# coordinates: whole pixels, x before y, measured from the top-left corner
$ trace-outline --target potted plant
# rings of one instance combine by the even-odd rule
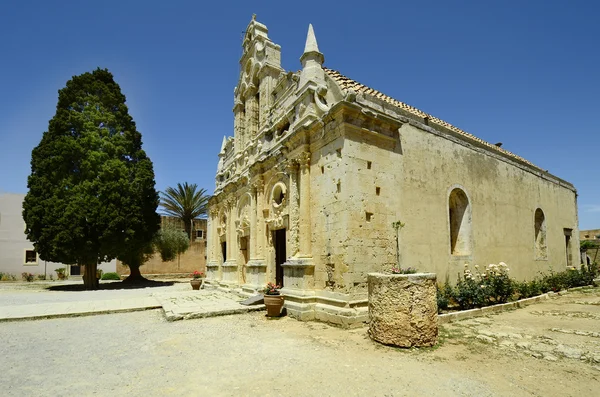
[[[202,286],[205,275],[203,272],[195,271],[194,271],[192,275],[192,280],[190,281],[191,287],[192,285],[193,290],[199,290]]]
[[[55,271],[57,274],[59,280],[64,280],[66,277],[65,270],[67,269],[63,267],[64,268],[59,268],[55,269]]]
[[[263,290],[264,298],[264,302],[267,309],[267,317],[279,317],[281,314],[281,310],[283,306],[284,302],[284,296],[281,295],[279,289],[282,287],[273,283],[269,282]]]

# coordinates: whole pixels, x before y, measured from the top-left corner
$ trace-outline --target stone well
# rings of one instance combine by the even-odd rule
[[[433,346],[437,343],[438,327],[436,289],[436,274],[432,273],[404,274],[393,274],[369,273],[368,277],[369,325],[369,334],[372,339],[384,344],[405,347]]]

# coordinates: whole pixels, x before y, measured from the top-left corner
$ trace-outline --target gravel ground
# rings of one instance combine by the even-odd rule
[[[405,350],[383,346],[370,341],[364,328],[344,330],[315,322],[302,323],[289,318],[269,319],[261,312],[230,316],[167,323],[161,310],[151,311],[33,321],[9,322],[0,325],[1,348],[0,382],[3,396],[323,396],[541,396],[598,395],[600,372],[587,363],[576,360],[546,361],[454,334],[450,328],[442,330],[443,342],[439,348]],[[544,310],[541,303],[535,310]],[[502,318],[503,314],[489,318]]]
[[[54,282],[10,283],[4,282],[0,283],[0,306],[5,306],[29,304],[42,303],[63,302],[86,301],[113,299],[121,299],[133,297],[151,296],[152,294],[164,292],[190,290],[189,282],[181,282],[178,280],[172,284],[174,285],[142,288],[118,289],[104,289],[93,291],[65,291],[48,289],[48,287],[77,288],[82,286],[82,281],[76,281]],[[101,281],[101,286],[106,288],[114,285],[120,282],[105,281]]]

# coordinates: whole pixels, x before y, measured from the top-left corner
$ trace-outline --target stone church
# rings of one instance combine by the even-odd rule
[[[280,64],[281,47],[269,39],[267,27],[253,18],[246,29],[240,66],[240,77],[234,92],[234,137],[224,137],[219,157],[215,193],[209,203],[207,282],[251,293],[272,281],[281,285],[288,314],[303,320],[317,319],[347,326],[368,319],[367,273],[390,270],[399,260],[402,267],[414,267],[423,272],[435,272],[442,283],[447,274],[454,283],[465,263],[485,265],[502,261],[508,263],[514,278],[532,278],[538,271],[557,270],[579,263],[579,240],[575,186],[500,147],[484,141],[437,118],[357,82],[324,65],[324,54],[319,50],[313,29],[310,25],[299,71],[284,71]],[[392,223],[399,221],[405,225],[397,232]]]

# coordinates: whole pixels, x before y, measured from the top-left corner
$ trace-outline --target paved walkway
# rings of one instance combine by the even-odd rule
[[[243,306],[239,303],[244,299],[233,294],[213,289],[191,290],[189,283],[176,283],[172,286],[166,287],[114,290],[84,291],[73,292],[53,291],[46,290],[44,284],[35,285],[29,284],[21,284],[3,285],[0,289],[0,321],[29,320],[47,318],[77,316],[146,310],[163,308],[167,320],[172,321],[186,319],[217,316],[240,313],[264,309],[264,305]]]

